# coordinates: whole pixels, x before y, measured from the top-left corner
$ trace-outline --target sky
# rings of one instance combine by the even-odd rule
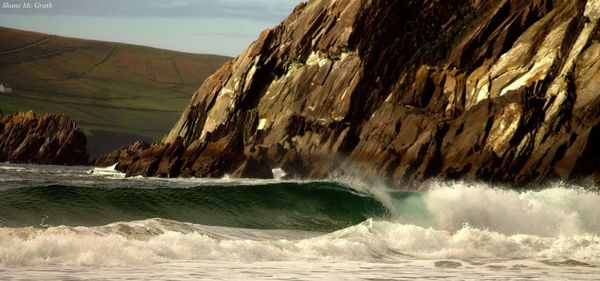
[[[0,25],[20,29],[71,37],[136,44],[193,53],[203,53],[235,56],[242,52],[250,43],[256,39],[262,30],[273,27],[283,20],[301,0],[30,0],[0,0]],[[27,9],[22,5],[28,1],[32,7]],[[45,4],[45,8],[35,6],[35,2]],[[18,3],[22,7],[15,7]]]

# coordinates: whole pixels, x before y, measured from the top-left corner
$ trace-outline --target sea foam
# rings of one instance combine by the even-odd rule
[[[225,232],[218,234],[196,230],[192,232],[168,231],[152,235],[115,233],[104,233],[90,229],[60,227],[43,230],[35,229],[0,229],[0,266],[29,266],[54,264],[88,266],[113,266],[151,264],[173,260],[273,261],[292,261],[296,260],[313,261],[389,261],[407,259],[458,259],[462,260],[485,259],[571,259],[583,261],[600,261],[600,239],[597,235],[587,234],[569,236],[543,237],[532,235],[506,235],[496,232],[469,227],[464,227],[454,233],[447,231],[383,221],[368,221],[361,224],[329,234],[303,239],[271,238],[257,229],[253,237],[235,238]],[[136,222],[140,228],[157,221]],[[135,226],[122,223],[122,228],[130,228]]]
[[[487,229],[506,234],[528,234],[542,236],[574,235],[587,233],[600,234],[600,195],[595,191],[587,191],[581,188],[572,186],[568,188],[561,184],[555,184],[538,191],[523,191],[495,188],[485,184],[469,184],[456,182],[454,183],[440,183],[424,194],[423,199],[429,212],[434,219],[436,227],[452,231],[456,231],[466,224],[476,228]]]

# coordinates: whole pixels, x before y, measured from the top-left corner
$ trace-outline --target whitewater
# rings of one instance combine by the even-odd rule
[[[345,280],[381,279],[462,280],[594,280],[600,278],[600,195],[596,188],[557,183],[527,191],[478,183],[452,182],[431,182],[421,191],[405,191],[337,177],[321,181],[233,179],[184,179],[128,178],[110,168],[66,167],[0,164],[0,279],[18,280],[95,279],[176,279]]]

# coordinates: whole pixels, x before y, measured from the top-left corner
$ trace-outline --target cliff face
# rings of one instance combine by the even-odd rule
[[[429,0],[425,1],[321,0],[302,4],[280,25],[263,33],[244,53],[221,68],[202,85],[178,122],[162,142],[120,162],[117,167],[130,175],[187,176],[221,176],[226,173],[241,176],[268,176],[270,168],[281,168],[295,176],[317,178],[339,171],[363,177],[385,178],[397,184],[418,183],[429,178],[481,180],[515,183],[527,183],[556,178],[564,179],[599,178],[600,141],[600,35],[598,24],[600,0]]]
[[[41,164],[60,165],[88,165],[87,143],[86,138],[82,131],[76,127],[75,123],[63,114],[35,114],[31,112],[25,113],[17,113],[5,116],[0,113],[0,162]]]

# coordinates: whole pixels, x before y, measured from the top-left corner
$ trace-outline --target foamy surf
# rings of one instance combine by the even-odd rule
[[[600,261],[600,237],[594,234],[562,235],[554,237],[544,237],[533,235],[510,235],[466,226],[453,233],[449,231],[384,221],[369,221],[328,234],[291,231],[254,230],[214,227],[159,220],[148,220],[128,223],[117,223],[103,227],[53,227],[46,229],[25,228],[15,229],[0,228],[0,245],[9,245],[0,248],[0,265],[9,267],[47,265],[104,266],[146,265],[177,260],[251,261],[348,261],[379,262],[409,260],[456,260],[525,259],[542,261],[549,260],[576,260],[583,264],[595,265]]]
[[[96,175],[113,177],[118,178],[125,178],[125,173],[120,172],[116,170],[118,163],[114,164],[114,165],[106,167],[95,167],[88,173]]]
[[[597,191],[585,190],[580,187],[572,186],[568,188],[561,184],[550,185],[545,189],[534,191],[521,191],[495,188],[485,184],[469,184],[457,182],[453,183],[440,183],[423,194],[423,200],[436,228],[456,231],[466,224],[478,228],[491,230],[506,234],[529,234],[549,237],[563,235],[600,234],[600,195]]]
[[[403,278],[479,279],[483,276],[494,276],[494,272],[520,279],[533,279],[564,274],[582,279],[590,279],[600,273],[600,196],[597,191],[561,184],[550,185],[535,191],[508,190],[485,184],[454,182],[431,183],[430,188],[422,192],[398,191],[339,177],[317,182],[288,180],[115,178],[112,172],[90,174],[89,169],[77,168],[27,166],[27,170],[2,169],[4,180],[0,185],[0,272],[9,279],[70,279],[75,271],[77,276],[95,279],[112,274],[117,279],[129,276],[127,272],[138,272],[131,276],[153,279],[173,279],[181,270],[201,274],[205,278],[218,271],[232,272],[231,278],[281,279],[302,276],[306,279],[317,279],[335,271],[337,278],[348,279],[379,276],[384,279],[395,279],[400,271]],[[299,272],[299,268],[311,268],[322,273]],[[265,270],[280,277],[273,278],[260,274]],[[175,279],[193,279],[190,274]],[[49,269],[56,275],[43,275]]]

